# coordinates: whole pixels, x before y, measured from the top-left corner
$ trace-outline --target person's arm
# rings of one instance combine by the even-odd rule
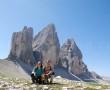
[[[42,66],[42,76],[44,73],[44,68]]]
[[[35,74],[35,66],[32,71],[32,74],[36,75]]]
[[[53,70],[51,66],[50,69],[50,70],[48,74],[46,75],[48,75],[52,74]]]

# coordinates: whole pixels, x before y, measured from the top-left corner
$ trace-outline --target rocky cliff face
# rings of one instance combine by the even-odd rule
[[[69,72],[71,72],[76,75],[78,75],[85,72],[89,72],[88,71],[87,67],[82,60],[82,54],[80,50],[77,46],[74,40],[72,39],[68,39],[63,45],[61,48],[60,53],[60,58],[59,63],[62,67],[67,68]]]
[[[34,64],[35,62],[33,55],[32,47],[33,33],[33,29],[30,27],[28,28],[25,26],[22,31],[18,32],[14,32],[12,36],[11,50],[9,55],[8,58],[14,60],[20,60],[26,63],[30,64]]]
[[[83,57],[81,52],[77,45],[76,44],[74,40],[75,39],[68,39],[63,45],[60,50],[59,60],[58,64],[63,67],[67,69],[69,73],[71,73],[77,76],[83,80],[87,81],[91,81],[92,79],[96,80],[94,79],[102,79],[101,76],[100,76],[97,74],[89,71],[85,63],[83,62],[82,57]]]
[[[89,72],[87,67],[84,63],[82,59],[82,54],[80,50],[77,46],[74,40],[73,39],[69,39],[65,42],[61,48],[60,49],[60,45],[56,30],[55,31],[55,26],[53,24],[49,24],[47,27],[43,28],[43,30],[36,35],[33,40],[33,29],[31,28],[24,27],[22,31],[18,32],[14,32],[12,38],[11,50],[9,55],[8,57],[9,59],[19,61],[19,60],[27,64],[33,65],[34,64],[38,61],[40,60],[43,61],[44,65],[49,59],[51,62],[53,67],[56,66],[58,67],[59,65],[62,69],[63,67],[68,73],[72,73],[72,77],[73,75],[73,74],[83,79],[86,79],[95,78],[95,79],[99,77],[99,78],[101,77],[97,75],[90,72]],[[26,71],[28,71],[27,69]],[[58,69],[57,71],[59,71]]]
[[[55,26],[52,24],[50,24],[46,27],[40,32],[36,35],[33,41],[32,47],[33,45],[33,51],[35,55],[35,56],[39,54],[40,56],[41,57],[36,57],[37,61],[39,59],[42,59],[44,63],[48,60],[50,60],[52,63],[52,65],[55,65],[59,58],[59,54],[60,46],[58,38],[57,33],[55,30]]]

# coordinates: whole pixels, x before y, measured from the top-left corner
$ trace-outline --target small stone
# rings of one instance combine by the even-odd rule
[[[42,90],[49,90],[49,89],[46,85],[44,86],[43,86]]]
[[[7,87],[7,85],[5,84],[3,84],[2,87]]]

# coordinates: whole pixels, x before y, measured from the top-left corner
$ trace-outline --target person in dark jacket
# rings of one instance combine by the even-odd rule
[[[32,72],[31,77],[33,83],[37,83],[41,84],[42,82],[41,78],[42,80],[42,76],[44,72],[44,70],[42,64],[39,60],[38,62],[34,68]]]

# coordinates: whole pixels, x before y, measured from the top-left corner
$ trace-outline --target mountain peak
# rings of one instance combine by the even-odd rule
[[[55,25],[51,23],[49,24],[48,25],[44,27],[42,31],[49,32],[55,32]]]
[[[40,54],[43,58],[41,59],[45,62],[47,60],[51,60],[53,64],[53,67],[55,65],[57,60],[58,60],[59,56],[58,58],[59,54],[60,46],[57,34],[55,30],[55,25],[53,24],[49,24],[44,28],[42,28],[44,29],[40,31],[35,37],[33,41],[32,47],[33,45],[33,51],[36,53],[40,53]]]
[[[73,38],[68,38],[65,43],[66,44],[75,44],[76,46],[76,44]]]

